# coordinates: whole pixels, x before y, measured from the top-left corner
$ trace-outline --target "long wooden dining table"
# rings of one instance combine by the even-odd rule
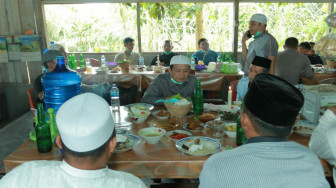
[[[131,150],[120,153],[114,153],[108,163],[109,168],[126,172],[131,173],[141,178],[198,178],[201,172],[204,163],[208,158],[210,156],[197,157],[184,154],[175,148],[175,142],[164,136],[158,144],[153,145],[149,144],[142,140],[139,145]],[[50,153],[38,153],[36,146],[36,142],[28,140],[3,160],[6,173],[24,162],[36,160],[60,160],[60,151],[55,145]],[[153,126],[153,122],[155,122],[155,118],[151,115],[144,123],[138,124],[132,122],[124,108],[125,107],[121,107],[120,112],[114,112],[112,113],[115,119],[119,123],[115,123],[116,129],[122,129],[126,130],[131,134],[138,136],[138,130],[139,130],[145,127]],[[307,147],[309,141],[309,137],[302,136],[292,132],[288,139],[299,143]],[[224,148],[231,147],[233,148],[237,147],[235,140],[236,139],[225,136],[221,143]],[[332,167],[322,160],[321,160],[326,176],[332,176]],[[211,131],[207,128],[204,132],[191,133],[195,136],[200,136],[211,137]],[[163,107],[159,108],[155,107],[153,111],[157,109],[163,109]],[[182,129],[180,126],[176,129]],[[227,152],[225,149],[221,152]]]
[[[106,82],[109,83],[114,83],[126,88],[136,85],[139,91],[143,91],[148,88],[152,80],[153,80],[160,74],[153,71],[145,71],[139,72],[134,70],[127,73],[110,73],[98,74],[94,70],[92,74],[88,74],[85,72],[81,72],[80,74],[82,78],[82,83],[91,85],[92,84],[98,84]],[[210,73],[204,72],[196,72],[195,74],[196,78],[201,80],[202,89],[204,90],[217,91],[221,91],[225,83],[229,83],[235,80],[239,79],[243,76],[243,72],[240,71],[239,73],[235,74]]]

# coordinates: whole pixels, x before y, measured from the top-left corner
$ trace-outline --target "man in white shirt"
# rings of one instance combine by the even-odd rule
[[[320,118],[318,127],[314,130],[312,134],[310,139],[309,146],[311,149],[318,157],[323,159],[330,163],[330,164],[334,166],[333,170],[333,174],[334,182],[336,182],[336,167],[335,169],[336,163],[336,106],[333,106],[328,109],[321,118]]]
[[[58,110],[56,120],[60,134],[56,139],[57,144],[63,151],[64,161],[35,161],[27,162],[14,169],[1,179],[0,184],[0,188],[15,187],[55,187],[59,188],[72,187],[89,188],[114,187],[123,188],[134,187],[144,188],[146,187],[140,179],[131,174],[114,170],[108,169],[107,164],[116,146],[116,139],[113,119],[111,115],[110,108],[106,101],[97,95],[90,93],[85,93],[72,98],[62,105]]]

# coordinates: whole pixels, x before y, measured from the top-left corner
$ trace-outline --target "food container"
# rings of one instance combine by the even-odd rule
[[[189,104],[183,105],[176,105],[168,103],[164,103],[164,104],[168,111],[171,115],[171,116],[175,116],[181,118],[188,114],[188,113],[191,109],[192,105],[191,101]]]
[[[167,132],[163,129],[154,127],[146,127],[148,128],[144,128],[138,131],[138,135],[148,143],[151,144],[157,144],[162,138],[166,133]]]
[[[129,73],[130,62],[129,64],[129,62],[125,62],[123,63],[119,63],[119,67],[121,68],[121,72],[124,73]]]
[[[170,115],[168,111],[164,110],[158,110],[154,112],[151,114],[157,118],[155,119],[161,120],[165,120],[169,119]]]
[[[237,123],[228,123],[226,124],[225,125],[225,134],[229,137],[236,137],[237,133],[236,131],[237,127]]]

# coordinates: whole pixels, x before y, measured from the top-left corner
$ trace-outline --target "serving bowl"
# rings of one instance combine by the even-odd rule
[[[225,134],[229,137],[236,137],[237,133],[236,131],[237,127],[237,123],[228,123],[226,124],[225,125]]]
[[[168,111],[164,110],[158,110],[154,112],[151,114],[157,118],[155,119],[161,120],[165,120],[169,119],[170,115]]]
[[[140,111],[136,111],[132,113],[130,112],[129,111],[128,116],[134,121],[132,122],[139,123],[144,123],[142,122],[146,121],[150,114],[150,111],[146,110],[142,110]]]
[[[138,131],[138,135],[144,140],[148,143],[151,144],[157,144],[162,138],[166,133],[167,132],[163,129],[155,127],[146,127],[148,128],[144,128]]]
[[[184,105],[176,105],[169,103],[164,103],[164,104],[168,111],[171,115],[171,116],[175,116],[181,118],[186,115],[187,115],[190,110],[191,110],[192,104],[193,103],[191,103]]]

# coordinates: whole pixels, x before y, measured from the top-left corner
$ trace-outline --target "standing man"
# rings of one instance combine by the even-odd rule
[[[163,102],[155,103],[158,99],[165,99],[174,95],[179,94],[185,98],[193,96],[194,91],[196,87],[196,75],[190,75],[190,63],[187,57],[180,55],[176,55],[171,60],[169,72],[164,73],[157,76],[151,83],[149,87],[146,91],[142,99],[142,103],[147,103],[155,105],[163,105]]]
[[[285,45],[282,47],[285,49],[284,51],[279,53],[276,60],[276,64],[275,75],[276,75],[284,79],[298,88],[300,88],[298,84],[300,84],[300,80],[302,75],[307,78],[311,80],[314,76],[314,73],[310,66],[310,62],[308,58],[304,55],[298,53],[298,40],[294,37],[290,37],[285,40]]]
[[[263,14],[254,14],[251,18],[249,24],[249,30],[245,32],[242,38],[242,54],[244,63],[243,66],[243,71],[247,76],[249,67],[255,56],[265,57],[272,61],[269,73],[274,75],[275,71],[275,63],[278,50],[278,44],[276,40],[266,29],[267,23],[267,17]],[[247,48],[246,41],[250,39],[253,35],[254,40],[249,44],[248,49]]]
[[[209,48],[209,44],[207,39],[203,38],[201,38],[198,42],[199,48],[202,49],[198,51],[193,54],[192,57],[195,58],[197,64],[200,61],[207,65],[210,63],[208,62],[217,62],[218,53],[210,49]]]
[[[165,40],[164,42],[163,49],[164,49],[163,53],[159,55],[159,59],[161,67],[162,66],[170,66],[170,62],[173,56],[180,55],[172,51],[173,47],[172,42],[171,40]],[[157,56],[155,56],[152,61],[151,64],[152,65],[157,65]]]
[[[239,80],[237,87],[237,94],[236,101],[240,101],[243,100],[248,90],[248,89],[254,78],[257,74],[266,73],[268,73],[271,65],[271,60],[269,60],[269,59],[257,56],[254,58],[248,72],[248,76],[243,78]]]
[[[125,61],[129,61],[130,63],[130,65],[137,65],[139,64],[139,60],[140,54],[135,52],[133,52],[134,46],[134,39],[129,37],[128,37],[124,39],[123,44],[124,42],[125,51],[120,53],[116,55],[114,61],[116,62]]]
[[[57,112],[56,120],[60,135],[57,136],[56,141],[58,147],[62,149],[64,161],[51,161],[43,160],[26,162],[13,170],[0,180],[0,187],[33,187],[37,188],[52,187],[77,187],[90,188],[95,187],[142,188],[146,187],[140,179],[131,174],[119,171],[108,169],[107,162],[109,161],[116,146],[116,136],[114,123],[108,103],[102,98],[95,94],[89,93],[85,93],[74,97],[63,104]]]
[[[300,91],[291,84],[284,80],[276,76],[268,74],[258,74],[253,81],[244,99],[243,108],[241,114],[241,126],[247,138],[246,144],[231,150],[221,152],[213,155],[207,159],[203,167],[200,177],[200,188],[243,187],[330,187],[325,178],[324,172],[319,159],[310,149],[296,142],[287,140],[294,124],[297,116],[304,102],[304,98]]]
[[[310,44],[308,43],[310,42],[301,42],[298,49],[299,53],[306,55],[309,59],[312,66],[313,65],[319,64],[323,65],[323,62],[319,55],[318,55],[314,53],[313,52]]]

